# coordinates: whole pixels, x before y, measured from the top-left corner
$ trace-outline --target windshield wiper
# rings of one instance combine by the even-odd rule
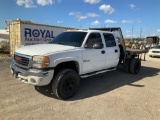
[[[63,42],[56,42],[52,41],[48,43],[52,44],[56,44],[67,45]]]
[[[66,45],[68,45],[63,42],[59,42],[56,44]]]

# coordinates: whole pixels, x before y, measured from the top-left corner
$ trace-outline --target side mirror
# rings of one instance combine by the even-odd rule
[[[102,49],[104,47],[103,43],[99,42],[97,42],[93,45],[93,49]]]

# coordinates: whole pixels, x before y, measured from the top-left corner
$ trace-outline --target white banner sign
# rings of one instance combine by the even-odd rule
[[[26,45],[39,44],[47,43],[54,39],[57,35],[67,30],[64,28],[60,28],[52,27],[44,26],[32,25],[26,24],[22,24],[21,27],[21,35],[22,45]]]

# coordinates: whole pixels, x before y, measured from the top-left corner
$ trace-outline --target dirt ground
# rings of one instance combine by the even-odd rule
[[[51,91],[48,87],[44,87],[40,88],[17,81],[11,74],[9,66],[10,64],[10,58],[4,57],[0,57],[0,119],[3,120],[160,120],[160,58],[149,58],[147,54],[146,61],[142,61],[142,67],[140,73],[137,75],[133,75],[123,72],[121,69],[92,77],[81,79],[81,83],[78,91],[76,95],[72,98],[65,101],[59,100],[54,98]]]

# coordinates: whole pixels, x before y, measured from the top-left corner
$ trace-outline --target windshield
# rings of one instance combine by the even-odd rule
[[[60,34],[50,42],[50,44],[54,43],[55,44],[60,44],[72,46],[79,47],[81,47],[83,41],[87,33],[88,32],[75,32],[71,31],[69,32],[65,32]]]
[[[155,49],[160,49],[160,45],[158,45],[156,46],[152,47]]]

